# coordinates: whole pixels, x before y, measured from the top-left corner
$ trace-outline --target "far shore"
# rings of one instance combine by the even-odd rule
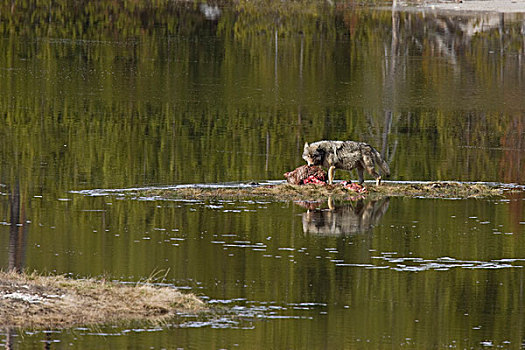
[[[401,10],[415,8],[413,9],[432,10],[454,14],[467,13],[512,13],[514,14],[525,13],[525,0],[464,0],[460,1],[438,1],[398,2],[397,8]]]

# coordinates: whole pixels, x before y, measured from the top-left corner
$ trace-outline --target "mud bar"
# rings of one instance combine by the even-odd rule
[[[452,199],[502,197],[509,193],[519,193],[525,191],[525,185],[491,182],[430,181],[383,181],[382,186],[375,186],[372,181],[366,181],[365,185],[367,189],[367,193],[357,193],[343,187],[341,181],[337,181],[332,185],[291,185],[282,180],[264,180],[259,182],[237,182],[198,184],[185,184],[169,186],[157,186],[115,189],[98,189],[71,191],[70,193],[92,196],[118,196],[131,199],[148,200],[191,199],[238,198],[263,197],[278,200],[315,200],[330,197],[339,200],[352,200],[357,198],[395,196],[419,198],[445,198]]]

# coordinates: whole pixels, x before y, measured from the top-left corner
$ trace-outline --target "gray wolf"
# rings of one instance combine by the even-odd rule
[[[324,140],[309,144],[305,142],[302,158],[310,165],[322,166],[328,168],[328,183],[333,184],[335,169],[341,169],[349,171],[357,169],[359,180],[359,184],[363,184],[364,180],[364,169],[376,179],[376,185],[380,185],[382,177],[375,169],[375,164],[380,168],[382,175],[389,176],[390,172],[389,166],[383,159],[378,151],[368,144],[363,142],[349,141],[336,141]]]
[[[317,166],[302,165],[292,171],[284,173],[284,176],[287,180],[288,183],[296,185],[300,185],[304,184],[306,180],[312,177],[319,180],[319,181],[326,182],[327,173],[321,168]]]

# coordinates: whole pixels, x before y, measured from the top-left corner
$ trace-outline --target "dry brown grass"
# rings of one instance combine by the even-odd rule
[[[276,185],[266,185],[243,188],[183,188],[171,190],[148,190],[138,193],[143,196],[157,196],[169,198],[216,199],[258,197],[263,197],[281,200],[317,200],[331,197],[335,200],[351,200],[357,198],[369,196],[374,197],[395,196],[441,198],[475,198],[497,196],[502,196],[504,192],[502,188],[481,184],[473,184],[453,182],[430,182],[428,183],[413,183],[409,184],[391,183],[384,183],[380,186],[367,185],[367,193],[362,194],[346,189],[341,184],[329,185],[319,185],[315,184],[303,185],[280,184]]]
[[[195,296],[190,294],[184,294],[171,287],[159,287],[143,283],[131,285],[127,285],[91,279],[79,280],[71,279],[60,276],[44,276],[36,274],[24,274],[0,271],[0,328],[67,328],[80,325],[110,324],[128,321],[162,322],[173,317],[179,312],[198,312],[205,309],[204,303]]]
[[[502,196],[504,192],[503,188],[476,183],[444,182],[429,182],[427,183],[416,183],[406,184],[388,183],[381,186],[374,186],[370,188],[370,194],[389,196],[425,197],[432,198],[476,198]]]

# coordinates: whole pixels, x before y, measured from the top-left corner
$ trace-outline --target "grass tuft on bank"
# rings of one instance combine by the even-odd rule
[[[205,310],[205,304],[194,295],[182,293],[171,287],[159,287],[147,283],[123,284],[103,280],[87,279],[72,279],[61,276],[46,276],[33,273],[29,274],[23,273],[0,271],[0,328],[41,329],[58,329],[92,325],[112,324],[130,321],[141,321],[155,323],[161,323],[175,317],[179,312],[189,313],[196,313]]]

